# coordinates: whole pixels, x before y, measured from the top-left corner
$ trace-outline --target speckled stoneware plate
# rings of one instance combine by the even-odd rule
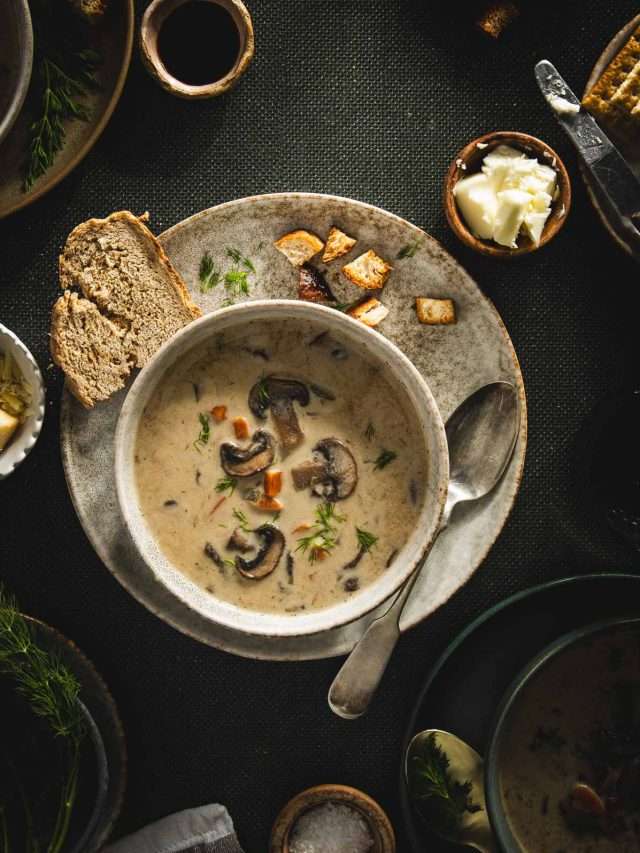
[[[273,194],[229,202],[186,219],[159,237],[195,299],[206,313],[217,309],[227,297],[221,286],[204,295],[199,292],[198,267],[205,249],[220,267],[228,266],[227,247],[234,247],[252,259],[256,272],[249,277],[251,298],[295,298],[298,274],[272,245],[286,231],[304,227],[325,237],[334,222],[359,241],[345,259],[322,267],[338,299],[347,303],[363,293],[339,275],[341,265],[371,247],[395,266],[381,298],[391,311],[379,329],[406,353],[426,378],[444,419],[478,386],[500,378],[514,383],[519,390],[523,416],[514,457],[500,486],[484,500],[458,508],[448,529],[439,538],[402,617],[401,628],[407,630],[432,613],[469,579],[486,555],[504,525],[515,500],[524,465],[527,425],[524,387],[516,355],[499,315],[471,278],[439,244],[415,226],[383,210],[349,199],[313,194]],[[154,613],[184,633],[228,652],[259,659],[298,660],[336,656],[349,652],[377,611],[349,625],[312,636],[269,638],[240,634],[195,614],[158,584],[137,552],[120,516],[115,489],[113,436],[126,390],[88,412],[65,390],[61,419],[62,455],[70,493],[82,525],[101,559],[129,592]],[[431,327],[418,324],[413,304],[416,295],[454,298],[459,320],[454,326]]]
[[[110,4],[104,19],[91,27],[91,45],[104,59],[96,74],[100,87],[81,100],[89,114],[89,121],[66,122],[66,139],[63,147],[48,170],[27,192],[23,191],[23,165],[28,144],[28,130],[33,118],[30,109],[32,94],[30,89],[21,112],[10,132],[0,147],[0,219],[34,202],[54,187],[74,169],[90,150],[106,126],[121,95],[131,59],[134,30],[134,0],[118,0]],[[34,64],[31,87],[38,81],[37,65]]]
[[[580,163],[581,173],[586,185],[590,199],[604,226],[621,248],[634,257],[640,259],[638,252],[629,243],[625,233],[618,222],[617,218],[611,209],[610,204],[596,185],[587,169]],[[634,31],[640,24],[640,13],[618,32],[607,46],[597,61],[586,84],[584,94],[588,93],[617,54],[629,39]],[[615,139],[616,144],[640,180],[640,149],[631,150],[629,145],[620,140]]]

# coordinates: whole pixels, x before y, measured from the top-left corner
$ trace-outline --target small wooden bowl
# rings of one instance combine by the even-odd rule
[[[249,65],[254,55],[254,34],[252,20],[249,12],[241,0],[206,0],[224,8],[229,12],[238,30],[240,45],[235,64],[224,77],[203,85],[190,85],[172,76],[167,70],[158,53],[158,36],[163,23],[170,14],[189,0],[153,0],[143,15],[140,33],[140,50],[144,65],[153,78],[165,89],[172,94],[185,99],[203,99],[215,97],[228,91],[235,86]]]
[[[446,175],[444,186],[444,207],[448,223],[455,234],[465,245],[485,255],[496,258],[509,258],[533,252],[548,243],[563,227],[571,206],[571,184],[566,168],[557,153],[545,143],[535,137],[523,133],[499,131],[489,133],[475,139],[464,147],[453,160]],[[551,212],[546,222],[538,246],[525,235],[519,235],[517,248],[513,249],[477,237],[471,232],[460,213],[452,190],[458,181],[479,171],[484,157],[498,145],[507,145],[522,151],[529,157],[537,158],[540,163],[548,165],[556,170],[558,193],[551,206]]]
[[[327,784],[309,788],[292,799],[282,810],[275,821],[270,840],[270,853],[289,853],[289,837],[294,825],[303,813],[329,802],[347,805],[360,813],[367,823],[374,841],[371,853],[395,853],[396,847],[394,831],[386,813],[376,802],[363,792],[349,786]]]

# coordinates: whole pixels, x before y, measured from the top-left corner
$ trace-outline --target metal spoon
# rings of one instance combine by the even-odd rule
[[[454,780],[463,783],[468,780],[472,785],[470,797],[474,804],[481,808],[473,813],[464,812],[458,833],[454,836],[442,831],[433,823],[429,823],[429,829],[446,840],[469,846],[483,853],[494,853],[497,849],[486,809],[484,786],[483,759],[473,748],[451,733],[436,729],[427,729],[420,732],[413,737],[408,747],[405,759],[405,780],[411,792],[411,765],[413,758],[421,755],[423,742],[429,735],[434,734],[438,745],[450,761],[449,772]]]
[[[520,413],[517,390],[508,382],[499,381],[483,386],[468,397],[451,415],[446,425],[450,462],[450,477],[448,494],[438,535],[448,526],[452,510],[458,503],[478,499],[488,494],[499,482],[512,456],[518,435]],[[366,711],[381,679],[400,634],[399,619],[419,575],[427,558],[407,581],[388,610],[371,623],[341,668],[329,689],[328,702],[333,712],[346,719],[356,719]]]

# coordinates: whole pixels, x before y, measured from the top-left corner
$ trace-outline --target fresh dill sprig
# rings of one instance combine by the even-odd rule
[[[306,536],[299,538],[296,550],[308,554],[309,561],[313,563],[320,557],[334,548],[338,543],[339,530],[336,525],[342,523],[346,520],[346,516],[338,513],[333,503],[323,501],[315,510],[316,520],[314,525]]]
[[[266,378],[262,377],[257,384],[257,392],[258,398],[263,407],[266,407],[270,404],[271,400],[268,389],[268,384]]]
[[[371,441],[375,435],[375,428],[372,422],[369,421],[364,431],[364,435],[367,441]]]
[[[208,250],[201,258],[199,269],[199,273],[200,289],[202,293],[208,292],[217,286],[221,279],[220,272],[215,269],[213,260]]]
[[[371,533],[356,526],[356,532],[357,540],[361,549],[365,552],[368,552],[371,548],[375,546],[378,541],[378,537]]]
[[[205,413],[201,413],[198,415],[200,426],[200,432],[197,438],[193,443],[195,448],[199,451],[208,443],[210,436],[210,423],[209,416]]]
[[[237,481],[234,477],[226,476],[219,479],[215,487],[215,491],[218,493],[222,493],[229,490],[229,496],[230,498],[233,494],[237,485]]]
[[[396,257],[399,260],[413,257],[421,246],[422,242],[421,238],[418,237],[412,242],[406,245],[400,249]]]
[[[67,755],[67,769],[62,780],[59,807],[51,837],[46,848],[47,853],[60,853],[65,843],[77,794],[80,768],[80,749],[86,730],[79,699],[80,686],[74,675],[56,655],[40,647],[35,640],[31,626],[21,614],[14,599],[6,594],[0,585],[0,672],[13,680],[17,690],[26,700],[34,714],[46,722],[55,736],[65,744]],[[0,831],[3,844],[2,850],[9,850],[8,823],[5,812],[1,809]],[[31,810],[23,793],[23,808],[27,821],[27,834],[31,837]],[[32,845],[31,849],[39,849]]]
[[[228,295],[227,299],[236,299],[243,295],[248,295],[249,291],[248,272],[244,270],[232,269],[225,273],[224,278],[224,285]]]
[[[449,769],[450,762],[447,756],[437,743],[435,733],[431,732],[420,744],[419,754],[413,755],[409,768],[409,786],[412,798],[425,818],[442,835],[454,838],[458,836],[465,813],[474,813],[480,810],[480,806],[472,802],[471,795],[472,785],[470,781],[460,782],[453,779]]]
[[[228,257],[232,259],[236,265],[243,266],[252,273],[255,273],[255,268],[251,260],[245,256],[238,250],[232,247],[228,247],[226,252]]]
[[[234,508],[232,513],[238,522],[241,530],[248,533],[252,531],[249,525],[248,519],[244,512],[243,512],[237,508]]]
[[[48,21],[41,20],[35,29],[34,102],[38,104],[37,114],[29,129],[29,142],[23,170],[23,191],[28,192],[37,180],[50,168],[65,142],[66,134],[65,122],[73,120],[88,121],[90,111],[80,102],[90,91],[100,89],[95,72],[102,63],[102,58],[98,52],[80,44],[86,44],[86,36],[75,35],[72,45],[67,34],[61,34],[55,45],[50,31],[59,32],[55,22],[48,26],[50,16],[45,9],[38,13],[38,19],[44,14]]]
[[[374,462],[374,470],[380,470],[384,468],[393,461],[397,458],[397,453],[393,451],[383,448]]]

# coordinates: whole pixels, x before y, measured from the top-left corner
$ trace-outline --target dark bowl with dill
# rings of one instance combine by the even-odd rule
[[[82,688],[75,674],[65,663],[60,648],[60,636],[47,626],[23,616],[13,601],[0,592],[0,703],[3,725],[0,730],[0,850],[4,853],[85,853],[99,849],[104,839],[104,819],[110,808],[110,785],[108,759],[100,729],[81,697]]]

